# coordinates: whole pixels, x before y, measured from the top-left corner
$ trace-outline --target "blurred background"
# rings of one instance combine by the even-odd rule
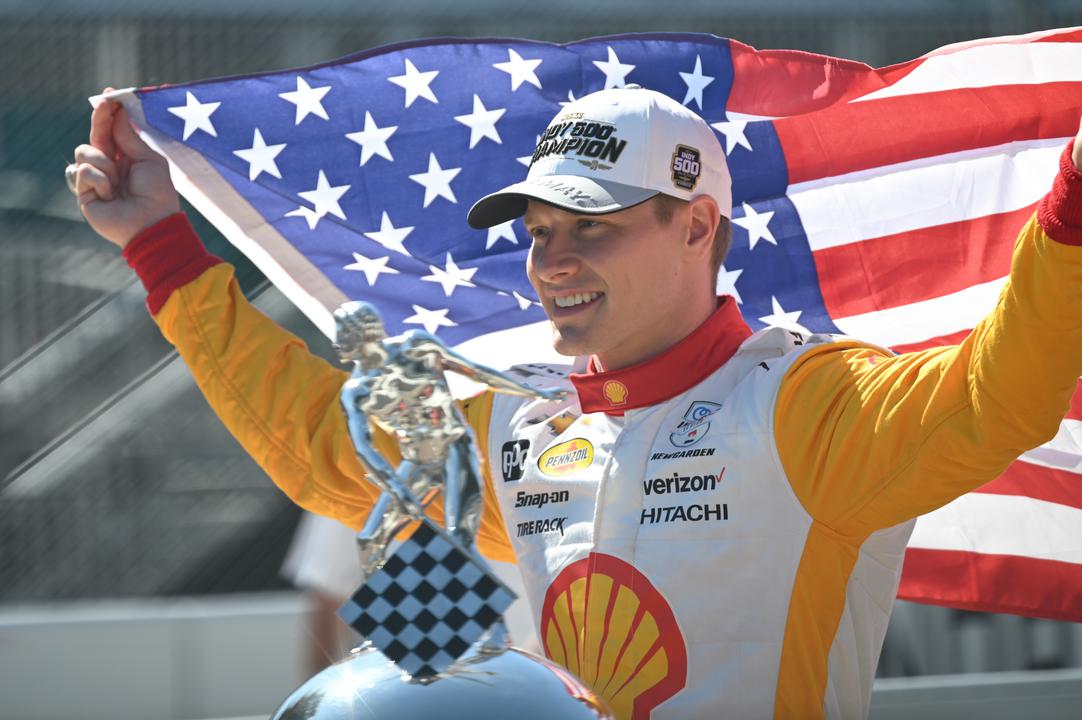
[[[282,562],[300,516],[219,424],[145,312],[143,293],[115,250],[86,227],[63,181],[63,167],[88,131],[88,96],[107,86],[152,85],[312,64],[383,44],[430,36],[509,36],[556,41],[635,31],[703,31],[737,39],[760,48],[794,48],[860,60],[876,66],[907,60],[951,42],[1082,24],[1079,0],[758,0],[752,4],[718,0],[648,1],[401,0],[380,4],[351,0],[141,0],[0,0],[0,472],[0,719],[265,717],[308,673],[306,615],[314,605],[280,576]],[[1031,717],[1076,717],[1082,697],[1082,628],[1045,621],[971,613],[900,603],[883,652],[871,717],[951,717],[977,710],[985,717],[1016,717],[1019,706]],[[194,218],[212,251],[237,265],[242,286],[259,307],[329,358],[330,345],[258,272],[208,226]]]

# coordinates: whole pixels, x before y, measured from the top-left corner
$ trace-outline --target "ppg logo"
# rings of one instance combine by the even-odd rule
[[[522,477],[530,444],[528,440],[524,439],[504,443],[501,450],[502,470],[503,477],[505,482],[516,481]]]

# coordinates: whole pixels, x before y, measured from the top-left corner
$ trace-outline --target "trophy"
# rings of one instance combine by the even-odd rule
[[[336,309],[336,349],[342,361],[354,367],[340,394],[351,439],[368,477],[382,492],[357,537],[364,581],[338,615],[365,638],[365,643],[294,691],[273,716],[273,720],[336,720],[374,718],[551,718],[612,718],[601,700],[567,670],[543,658],[510,646],[501,616],[515,596],[495,575],[474,546],[482,511],[482,478],[476,439],[449,391],[444,372],[449,369],[501,392],[552,400],[563,398],[565,392],[537,390],[509,376],[464,358],[427,332],[414,331],[388,339],[377,309],[366,302],[349,302]],[[395,467],[376,450],[370,430],[375,424],[396,439],[402,459]],[[443,494],[443,527],[426,517],[426,508]],[[392,540],[411,523],[419,526],[390,554]]]

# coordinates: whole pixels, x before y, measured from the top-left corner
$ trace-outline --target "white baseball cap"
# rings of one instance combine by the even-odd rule
[[[637,205],[660,193],[686,200],[705,194],[716,200],[722,217],[732,216],[731,180],[724,152],[714,132],[702,118],[664,94],[634,85],[595,92],[565,106],[541,136],[526,179],[479,199],[470,210],[466,219],[473,228],[486,228],[523,216],[529,199],[536,199],[570,211],[587,214],[605,214]]]

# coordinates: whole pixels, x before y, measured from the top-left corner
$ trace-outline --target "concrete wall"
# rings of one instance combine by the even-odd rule
[[[308,606],[298,594],[267,595],[124,602],[80,603],[0,608],[0,718],[7,720],[174,720],[249,715],[267,717],[304,678],[302,668],[303,616]]]
[[[301,663],[307,605],[300,595],[288,593],[170,600],[80,603],[0,607],[0,720],[250,720],[267,717],[290,691],[305,679]],[[1082,669],[880,679],[875,684],[871,720],[952,720],[966,715],[988,720],[1073,718],[1082,716]]]

